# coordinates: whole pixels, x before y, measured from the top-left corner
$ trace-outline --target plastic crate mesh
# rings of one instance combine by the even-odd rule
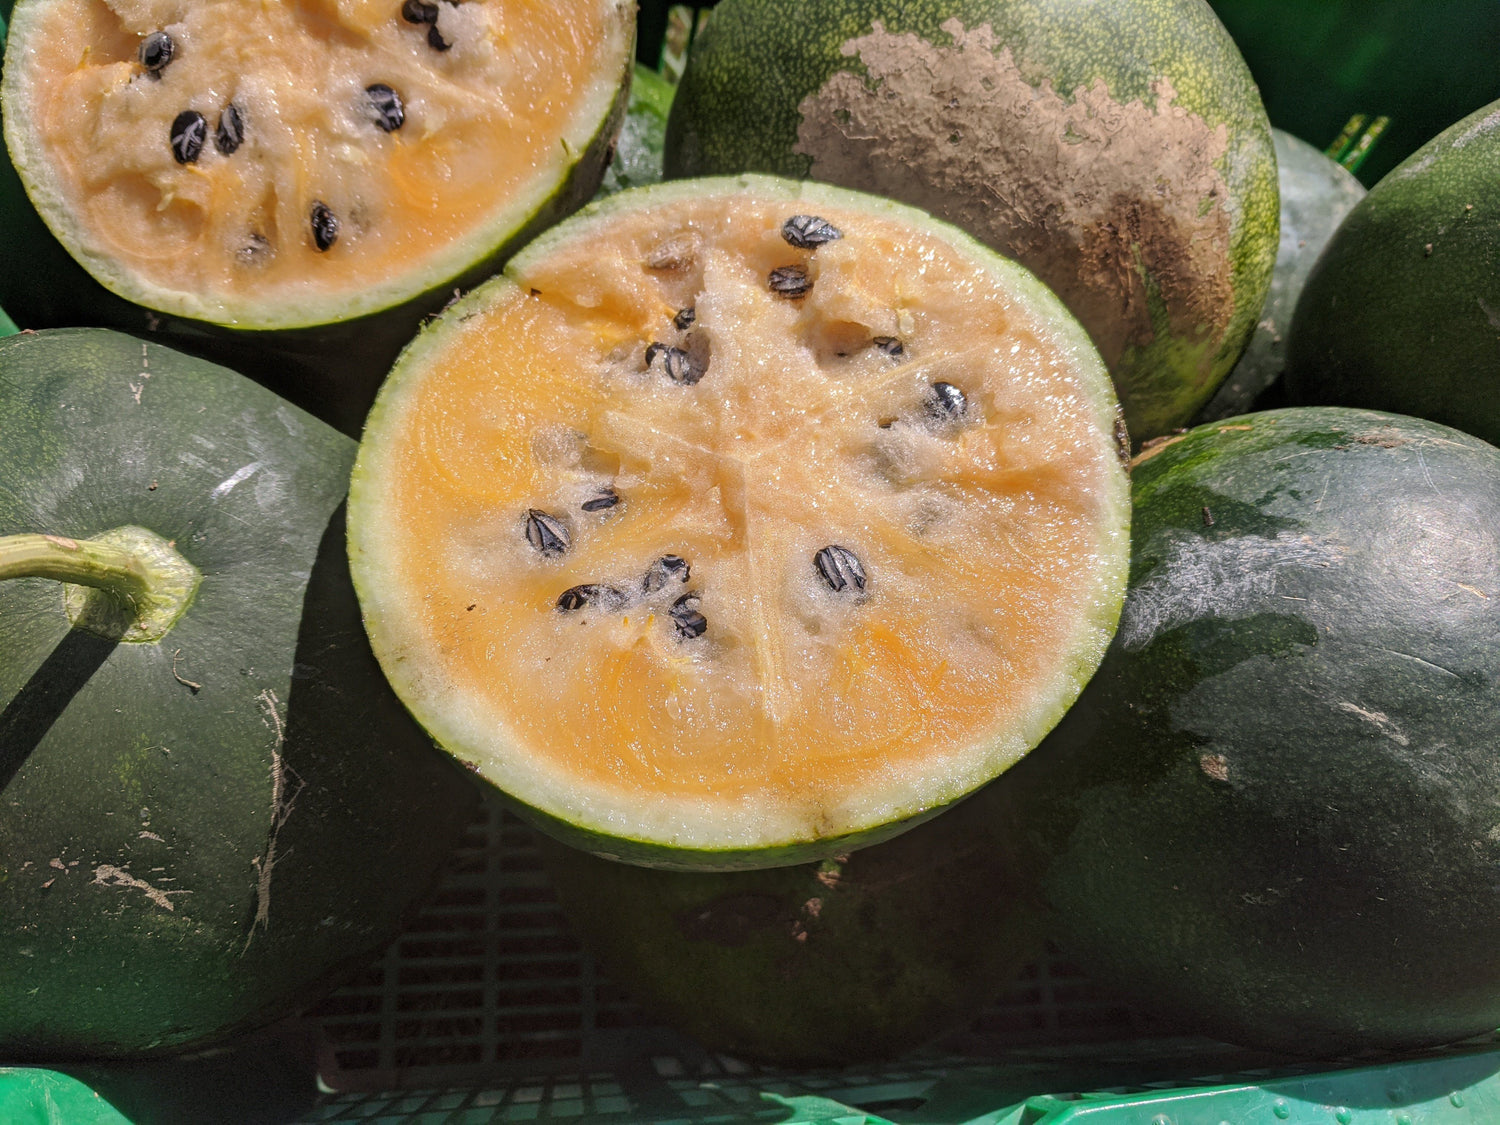
[[[308,1013],[320,1040],[320,1075],[325,1086],[336,1091],[465,1087],[469,1100],[501,1095],[481,1089],[486,1080],[504,1081],[504,1105],[523,1115],[539,1105],[582,1103],[590,1114],[608,1112],[618,1081],[609,1077],[650,1058],[654,1075],[665,1080],[734,1076],[737,1082],[762,1071],[712,1055],[687,1038],[655,1023],[597,969],[559,910],[529,829],[493,800],[487,800],[482,815],[468,830],[436,892],[382,957]],[[1134,1039],[1160,1032],[1141,1016],[1107,999],[1082,973],[1055,958],[1029,966],[1012,987],[964,1031],[941,1044],[945,1058],[989,1056],[1016,1047]],[[568,1077],[562,1094],[546,1083],[516,1086],[516,1080],[539,1076]]]

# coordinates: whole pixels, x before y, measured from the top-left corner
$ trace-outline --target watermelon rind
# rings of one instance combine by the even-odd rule
[[[1286,364],[1286,344],[1296,303],[1318,257],[1344,219],[1367,192],[1354,175],[1322,151],[1280,129],[1272,129],[1277,158],[1280,205],[1280,240],[1269,292],[1248,345],[1225,382],[1192,420],[1194,425],[1249,412],[1281,376]]]

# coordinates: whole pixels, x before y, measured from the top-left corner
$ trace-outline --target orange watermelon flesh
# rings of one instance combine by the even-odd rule
[[[428,24],[404,18],[401,0],[22,0],[14,12],[6,70],[5,116],[12,157],[36,205],[65,246],[111,290],[160,311],[245,328],[286,328],[344,319],[392,306],[458,275],[505,241],[554,195],[602,127],[629,72],[633,5],[617,0],[571,4],[565,19],[549,1],[433,0]],[[174,144],[175,124],[185,111],[203,116],[198,149],[187,160]],[[164,32],[172,40],[171,60],[157,70],[143,62],[143,44]],[[240,117],[242,142],[226,153],[215,137],[230,105]],[[384,86],[401,101],[400,125],[382,115],[368,90]],[[321,248],[311,216],[320,203],[338,222],[337,236]]]
[[[1097,354],[1067,312],[1028,274],[926,215],[845,191],[751,177],[629,191],[543,236],[501,278],[452,308],[408,350],[384,388],[366,432],[351,499],[351,547],[369,629],[399,694],[443,745],[568,836],[604,853],[658,866],[723,867],[792,862],[891,833],[899,823],[950,803],[1004,770],[1043,736],[1091,674],[1113,630],[1123,588],[1129,493],[1115,434],[1117,406]],[[804,212],[829,221],[843,236],[808,250],[789,244],[781,226]],[[816,560],[830,546],[852,551],[866,580],[835,591]],[[526,534],[528,512],[545,513],[567,536],[567,550],[545,555]],[[645,574],[664,555],[687,561],[688,578],[648,592]],[[772,270],[801,267],[812,285],[800,299],[771,291]],[[675,382],[655,345],[680,348],[701,378]],[[935,406],[938,382],[959,388],[965,407],[957,418]],[[707,624],[695,637],[673,612],[684,593]],[[577,608],[564,595],[578,587],[607,589]]]

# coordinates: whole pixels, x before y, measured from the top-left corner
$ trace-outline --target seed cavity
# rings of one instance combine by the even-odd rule
[[[643,589],[646,594],[652,594],[660,591],[675,583],[684,584],[690,580],[690,564],[680,556],[669,554],[658,558],[648,569],[643,580]]]
[[[163,31],[156,31],[147,36],[141,43],[138,49],[138,58],[141,64],[152,77],[158,79],[162,76],[162,72],[172,60],[175,50],[175,43],[169,34]]]
[[[866,573],[857,555],[850,549],[840,545],[829,545],[819,550],[814,557],[814,564],[826,585],[835,593],[860,593],[865,590],[867,579]]]
[[[871,340],[872,346],[885,355],[893,358],[902,356],[904,352],[904,346],[898,338],[890,336],[878,336]]]
[[[667,271],[674,272],[687,270],[695,264],[699,248],[700,238],[692,233],[683,233],[668,238],[649,251],[645,260],[646,268],[656,271]]]
[[[232,102],[225,106],[220,115],[215,134],[216,149],[223,155],[230,155],[240,147],[244,138],[243,119],[237,106]]]
[[[813,249],[842,237],[842,232],[821,217],[809,215],[796,215],[786,221],[781,228],[781,234],[785,241],[796,248],[805,249]]]
[[[388,134],[401,128],[405,120],[404,104],[401,98],[391,86],[381,83],[376,83],[365,88],[369,106],[374,116],[375,125]]]
[[[321,201],[314,201],[310,214],[310,225],[315,246],[321,252],[325,252],[331,248],[338,239],[340,227],[340,221],[327,205]]]
[[[252,265],[263,261],[269,257],[271,248],[268,239],[263,235],[257,232],[251,232],[246,243],[236,251],[236,255],[241,264]]]
[[[962,390],[951,383],[940,381],[932,384],[925,407],[926,413],[934,419],[945,422],[956,422],[962,420],[968,413],[968,401]]]
[[[673,319],[674,326],[678,329],[684,331],[691,327],[695,323],[696,317],[696,312],[695,307],[690,306],[679,310]]]
[[[674,602],[669,611],[680,639],[694,639],[701,636],[706,632],[708,625],[706,618],[698,609],[702,597],[694,591],[683,595]]]
[[[654,341],[646,350],[645,357],[648,370],[658,365],[670,380],[678,384],[688,386],[694,385],[701,380],[706,372],[706,368],[698,363],[686,350]]]
[[[607,610],[623,608],[630,601],[623,591],[607,585],[590,583],[573,586],[563,592],[556,601],[556,610],[563,612],[574,612],[591,605]]]
[[[173,119],[170,131],[170,142],[174,157],[177,163],[184,165],[196,162],[202,150],[207,137],[207,124],[203,114],[193,110],[184,110]]]
[[[770,273],[768,281],[770,290],[777,295],[789,299],[797,299],[805,296],[811,289],[813,284],[804,267],[794,265],[775,268]]]
[[[618,504],[620,498],[613,488],[606,487],[601,490],[599,494],[581,503],[581,509],[586,512],[595,512],[610,509]]]
[[[427,3],[422,0],[404,0],[401,9],[402,18],[407,22],[415,25],[432,24],[438,20],[438,9],[436,5]]]
[[[540,509],[527,509],[525,525],[525,536],[532,547],[545,557],[559,556],[567,551],[570,545],[570,535],[565,525],[556,518]]]

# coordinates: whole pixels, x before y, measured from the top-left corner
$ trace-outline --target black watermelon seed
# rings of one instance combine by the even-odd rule
[[[138,58],[142,66],[155,78],[161,78],[161,73],[172,60],[176,46],[170,35],[163,31],[158,31],[150,34],[142,41],[138,49]]]
[[[526,514],[525,535],[532,547],[544,556],[562,555],[570,547],[570,536],[566,526],[552,516],[538,509],[529,509]]]
[[[600,584],[580,584],[565,590],[556,600],[556,609],[563,612],[571,612],[579,610],[589,605],[596,605],[604,609],[618,609],[627,604],[628,600],[624,593],[616,588]]]
[[[326,204],[320,201],[315,201],[310,211],[310,224],[315,246],[320,251],[328,251],[339,238],[340,223],[337,217]]]
[[[435,4],[426,3],[422,0],[404,0],[401,11],[402,18],[407,22],[418,25],[435,23],[438,17],[438,10]]]
[[[649,369],[660,357],[665,374],[673,381],[681,385],[693,385],[700,381],[705,373],[705,369],[698,365],[686,350],[656,342],[648,346],[645,358]]]
[[[696,312],[695,307],[689,306],[678,311],[673,320],[674,326],[680,330],[686,330],[693,325],[696,319]]]
[[[435,22],[428,27],[427,36],[427,42],[432,49],[439,51],[448,51],[452,45],[443,38]]]
[[[203,114],[193,110],[185,110],[178,114],[172,122],[170,133],[170,142],[176,162],[184,165],[196,162],[201,152],[207,137],[207,124]]]
[[[940,381],[932,384],[930,394],[925,409],[928,415],[941,421],[958,421],[966,415],[968,408],[967,400],[962,390],[950,383]]]
[[[669,554],[661,557],[651,564],[643,580],[644,591],[648,594],[657,592],[665,588],[673,582],[686,583],[690,576],[690,564],[679,556]]]
[[[581,505],[582,511],[593,512],[610,509],[619,503],[619,497],[612,488],[605,487],[597,496],[585,501]]]
[[[808,215],[798,215],[786,220],[781,229],[781,233],[786,242],[795,247],[803,249],[813,249],[842,237],[842,232],[820,217]]]
[[[220,116],[215,135],[215,144],[220,153],[226,155],[232,154],[242,144],[244,136],[242,117],[236,105],[232,102],[225,106]]]
[[[872,338],[871,344],[878,350],[889,357],[900,357],[904,352],[904,346],[898,338],[889,336],[881,336]]]
[[[376,83],[365,88],[369,105],[375,116],[375,122],[380,129],[388,133],[401,128],[405,120],[404,105],[399,95],[388,84]]]
[[[683,639],[693,639],[701,636],[706,632],[708,625],[706,618],[697,608],[701,601],[700,595],[696,593],[687,593],[675,601],[668,612],[674,622],[679,637]]]
[[[851,549],[838,545],[829,545],[818,551],[814,559],[815,566],[829,588],[835,592],[843,592],[851,589],[855,592],[862,592],[866,585],[866,574],[859,559]]]
[[[769,276],[769,286],[772,292],[789,299],[802,298],[812,289],[812,282],[805,269],[799,266],[786,266],[773,269]]]

